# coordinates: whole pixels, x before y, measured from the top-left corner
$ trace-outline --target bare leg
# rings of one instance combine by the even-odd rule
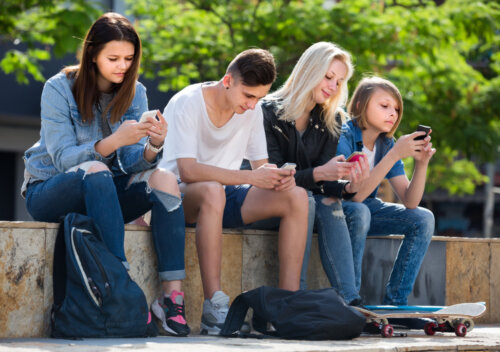
[[[199,261],[200,269],[205,299],[210,299],[216,291],[222,290],[220,284],[221,276],[222,236],[222,222],[225,203],[225,191],[221,184],[217,182],[199,182],[190,184],[181,184],[181,190],[184,194],[183,205],[187,224],[197,222],[196,231],[196,243]]]
[[[280,192],[252,187],[249,191],[241,209],[242,217],[245,224],[272,217],[281,217],[279,232],[278,254],[279,256],[279,287],[283,289],[292,290],[298,290],[300,283],[300,276],[307,234],[308,210],[308,199],[306,191],[302,188],[296,187],[289,191]]]

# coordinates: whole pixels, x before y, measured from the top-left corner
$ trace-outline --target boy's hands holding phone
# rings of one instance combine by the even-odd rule
[[[416,133],[422,131],[426,133],[420,135],[415,138],[417,141],[422,140],[425,142],[422,149],[417,151],[416,156],[415,154],[414,159],[418,162],[428,163],[437,150],[432,147],[430,133],[432,133],[432,129],[428,126],[418,125]]]
[[[432,147],[430,134],[432,131],[431,127],[420,125],[419,126],[416,131],[410,134],[402,136],[398,139],[393,149],[398,155],[398,159],[401,159],[412,156],[416,161],[429,161],[432,156],[436,151]]]
[[[294,176],[295,172],[295,167],[290,166],[279,168],[274,164],[267,163],[252,171],[253,177],[251,184],[257,187],[265,189],[273,189],[277,191],[285,191],[295,187],[295,180]],[[289,165],[288,163],[283,166]]]

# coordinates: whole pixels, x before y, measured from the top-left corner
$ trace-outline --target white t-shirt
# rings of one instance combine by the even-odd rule
[[[370,169],[371,170],[373,169],[375,165],[374,164],[375,160],[376,146],[374,146],[373,151],[371,151],[367,148],[364,145],[362,151],[362,152],[366,154],[368,161]]]
[[[253,110],[248,110],[241,114],[234,114],[230,120],[222,127],[216,127],[209,118],[202,92],[202,83],[188,86],[171,98],[163,113],[168,123],[168,131],[164,146],[163,157],[159,165],[175,173],[179,177],[176,159],[181,158],[194,158],[199,163],[235,170],[239,169],[244,158],[253,161],[268,159],[266,139],[263,124],[263,115],[260,103],[257,104]]]

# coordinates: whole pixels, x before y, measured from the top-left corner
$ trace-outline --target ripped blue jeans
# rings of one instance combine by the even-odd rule
[[[99,227],[108,249],[128,267],[124,249],[124,224],[134,220],[148,211],[152,210],[151,224],[154,243],[157,255],[159,276],[161,281],[180,280],[185,278],[184,256],[185,238],[185,229],[184,216],[181,199],[175,196],[149,187],[148,181],[151,174],[155,169],[147,170],[139,174],[115,176],[109,171],[103,171],[86,174],[85,167],[81,166],[52,177],[44,181],[38,181],[28,185],[26,196],[27,210],[35,220],[47,222],[58,222],[67,214],[71,212],[85,214],[92,218]]]
[[[320,195],[314,195],[315,203],[315,225],[318,235],[318,242],[320,257],[325,272],[331,284],[348,303],[356,299],[360,299],[359,292],[360,281],[356,276],[356,270],[358,265],[360,270],[361,261],[357,262],[353,255],[353,248],[359,247],[359,242],[364,243],[369,227],[369,217],[364,216],[370,213],[362,203],[348,202],[344,202]]]

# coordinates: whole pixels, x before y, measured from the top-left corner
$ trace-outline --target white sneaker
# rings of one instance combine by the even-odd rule
[[[216,291],[213,296],[210,300],[206,299],[203,304],[203,310],[201,322],[201,329],[200,333],[204,335],[219,335],[225,321],[229,308],[229,297],[224,292],[220,291]]]

